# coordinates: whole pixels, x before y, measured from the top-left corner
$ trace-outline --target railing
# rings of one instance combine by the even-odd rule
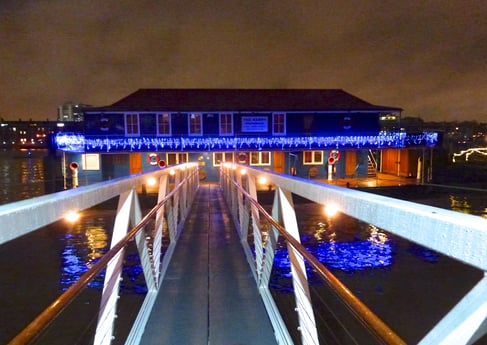
[[[286,240],[291,265],[292,277],[302,343],[307,345],[319,343],[305,264],[309,265],[317,272],[381,342],[389,344],[399,344],[404,343],[397,335],[364,305],[319,262],[302,247],[292,199],[293,194],[323,205],[335,204],[340,212],[376,226],[389,232],[473,266],[487,272],[487,220],[479,217],[339,187],[312,182],[299,178],[276,174],[245,166],[225,165],[222,169],[221,184],[252,270],[280,344],[292,344],[293,342],[269,288],[269,281],[279,235]],[[487,317],[487,278],[483,278],[422,340],[419,344],[470,344],[483,336],[487,331],[484,325]],[[276,187],[271,217],[257,201],[257,187],[260,179],[265,179],[265,185]],[[261,215],[273,226],[264,240],[261,220]],[[250,227],[253,233],[253,250],[248,241]]]
[[[105,279],[95,336],[93,344],[111,344],[119,290],[119,286],[125,250],[128,242],[135,239],[148,291],[126,342],[128,344],[138,344],[143,328],[148,318],[161,282],[198,186],[198,167],[194,164],[185,164],[153,172],[122,178],[19,202],[0,206],[0,223],[12,231],[0,233],[0,245],[65,217],[68,212],[82,210],[119,196],[119,202],[113,230],[111,249],[77,281],[8,344],[26,344],[36,339],[47,327],[80,293],[102,270],[106,268]],[[136,188],[146,187],[151,179],[158,184],[158,201],[148,214],[142,217]],[[163,221],[167,221],[170,243],[162,260],[161,258]],[[151,235],[149,239],[144,232],[146,226],[155,216],[155,228],[150,230]]]

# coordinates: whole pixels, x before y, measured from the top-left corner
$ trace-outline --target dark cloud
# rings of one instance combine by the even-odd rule
[[[340,1],[267,1],[261,2],[228,0],[202,1],[96,1],[33,0],[29,1],[2,1],[0,5],[0,86],[0,115],[7,119],[55,119],[57,106],[69,100],[96,105],[108,105],[142,87],[191,87],[342,88],[372,103],[405,108],[404,116],[419,116],[428,120],[474,120],[487,122],[487,103],[485,95],[487,88],[487,3],[483,1]]]

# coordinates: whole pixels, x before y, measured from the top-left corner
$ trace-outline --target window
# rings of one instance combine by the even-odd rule
[[[216,152],[214,153],[213,154],[213,166],[219,166],[223,163],[225,162],[229,162],[233,163],[234,161],[234,153],[232,152]]]
[[[125,127],[126,135],[129,136],[138,136],[139,134],[139,115],[137,114],[125,114]]]
[[[192,113],[188,115],[188,117],[189,135],[202,135],[202,114]]]
[[[323,164],[323,151],[304,151],[303,156],[303,164],[306,165]]]
[[[255,152],[251,152],[250,155],[250,165],[263,165],[268,166],[271,164],[270,159],[270,152],[266,151],[262,152],[263,151],[259,151]]]
[[[157,117],[157,134],[163,136],[170,136],[171,134],[171,115],[167,113],[163,113],[165,114],[158,114]]]
[[[100,155],[98,154],[82,154],[82,169],[85,170],[100,170]]]
[[[274,113],[273,116],[273,134],[276,135],[285,135],[286,133],[286,121],[285,123],[286,118],[284,113]]]
[[[166,159],[167,165],[173,165],[180,164],[188,162],[188,153],[167,153],[167,161]]]
[[[220,135],[232,135],[233,133],[233,114],[220,114],[219,119],[220,117]]]

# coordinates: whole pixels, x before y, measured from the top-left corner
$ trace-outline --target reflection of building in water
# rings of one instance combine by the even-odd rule
[[[62,260],[61,285],[62,289],[65,290],[74,283],[100,259],[109,249],[109,232],[113,225],[113,221],[112,214],[103,214],[103,211],[98,210],[94,211],[87,211],[81,218],[79,222],[66,231],[61,239],[64,243],[64,248],[61,254]],[[128,251],[124,264],[123,273],[123,282],[121,285],[123,291],[129,293],[144,294],[147,290],[136,248],[129,247],[125,249]],[[90,282],[88,286],[92,288],[102,289],[104,282],[104,270],[100,275]]]
[[[450,202],[450,206],[452,210],[459,212],[470,214],[472,213],[472,206],[469,201],[467,196],[455,195],[451,194],[449,197]]]
[[[102,225],[88,224],[95,222],[91,219],[80,222],[73,226],[72,231],[67,231],[62,239],[65,243],[62,255],[61,285],[64,290],[77,281],[104,253],[107,249],[108,245],[108,239],[106,231]],[[89,283],[89,287],[100,288],[103,286],[103,280],[101,276]]]

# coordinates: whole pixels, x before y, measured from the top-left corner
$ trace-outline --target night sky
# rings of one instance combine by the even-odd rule
[[[195,1],[173,0],[168,1],[84,0],[0,0],[0,116],[7,120],[28,119],[40,120],[56,118],[57,106],[68,100],[98,106],[108,105],[141,88],[341,88],[371,103],[404,108],[403,116],[418,116],[427,121],[475,120],[487,123],[487,1],[450,0],[438,1],[419,0],[397,1],[349,1],[267,0],[263,1],[207,0]]]

